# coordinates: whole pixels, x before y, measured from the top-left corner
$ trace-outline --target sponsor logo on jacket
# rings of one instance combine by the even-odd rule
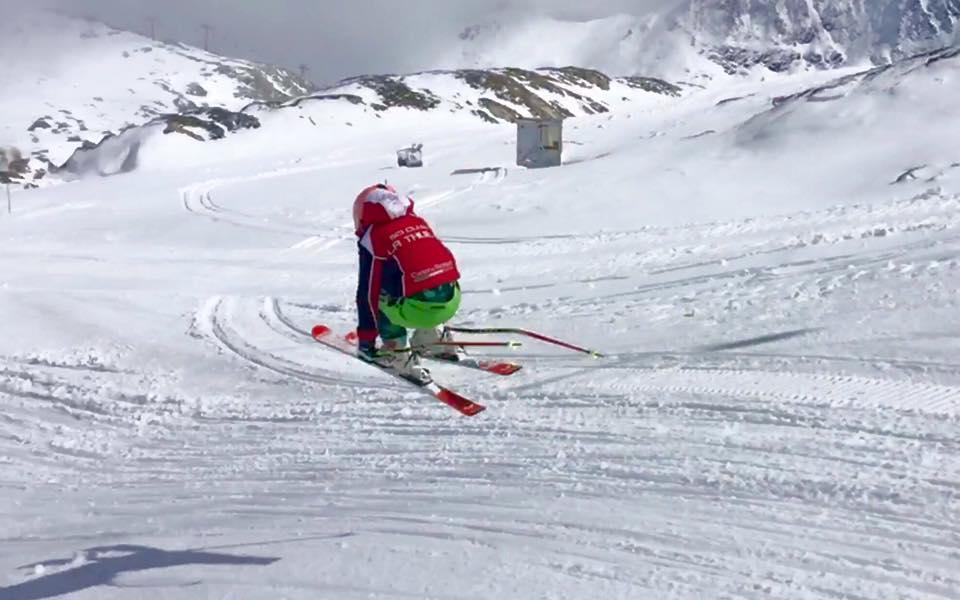
[[[452,270],[455,268],[453,261],[446,261],[425,270],[415,272],[410,275],[411,279],[416,283],[420,283],[427,280]]]
[[[418,224],[405,227],[391,234],[389,238],[391,245],[391,253],[396,253],[399,249],[405,245],[419,240],[428,239],[433,239],[435,236],[428,226],[424,224]]]

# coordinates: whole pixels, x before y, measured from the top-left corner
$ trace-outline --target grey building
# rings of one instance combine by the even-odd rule
[[[558,118],[546,119],[522,118],[517,120],[517,165],[531,168],[538,168],[558,166],[562,165],[562,119]]]

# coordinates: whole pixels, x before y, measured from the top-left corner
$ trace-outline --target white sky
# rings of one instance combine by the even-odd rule
[[[505,14],[541,14],[574,19],[596,17],[619,13],[644,13],[664,5],[677,4],[680,0],[299,0],[25,0],[0,0],[0,15],[8,16],[25,5],[50,7],[78,15],[92,17],[119,28],[148,33],[148,17],[155,17],[158,37],[202,46],[203,34],[200,25],[207,23],[214,27],[211,39],[211,50],[217,53],[268,62],[294,68],[301,64],[309,65],[311,79],[320,84],[329,83],[357,74],[414,71],[432,67],[431,57],[455,43],[457,34],[465,27]]]

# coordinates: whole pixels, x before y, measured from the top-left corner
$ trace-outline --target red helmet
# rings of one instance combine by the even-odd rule
[[[364,189],[356,198],[353,211],[355,230],[359,236],[371,225],[386,222],[413,213],[413,202],[411,198],[399,195],[394,187],[386,183],[378,183]]]

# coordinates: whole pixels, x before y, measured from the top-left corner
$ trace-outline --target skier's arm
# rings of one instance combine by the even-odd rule
[[[384,262],[376,258],[370,248],[364,242],[369,240],[369,235],[365,235],[358,245],[359,255],[358,283],[356,299],[358,315],[357,335],[360,342],[375,342],[378,334],[379,301],[381,289],[382,273]]]

